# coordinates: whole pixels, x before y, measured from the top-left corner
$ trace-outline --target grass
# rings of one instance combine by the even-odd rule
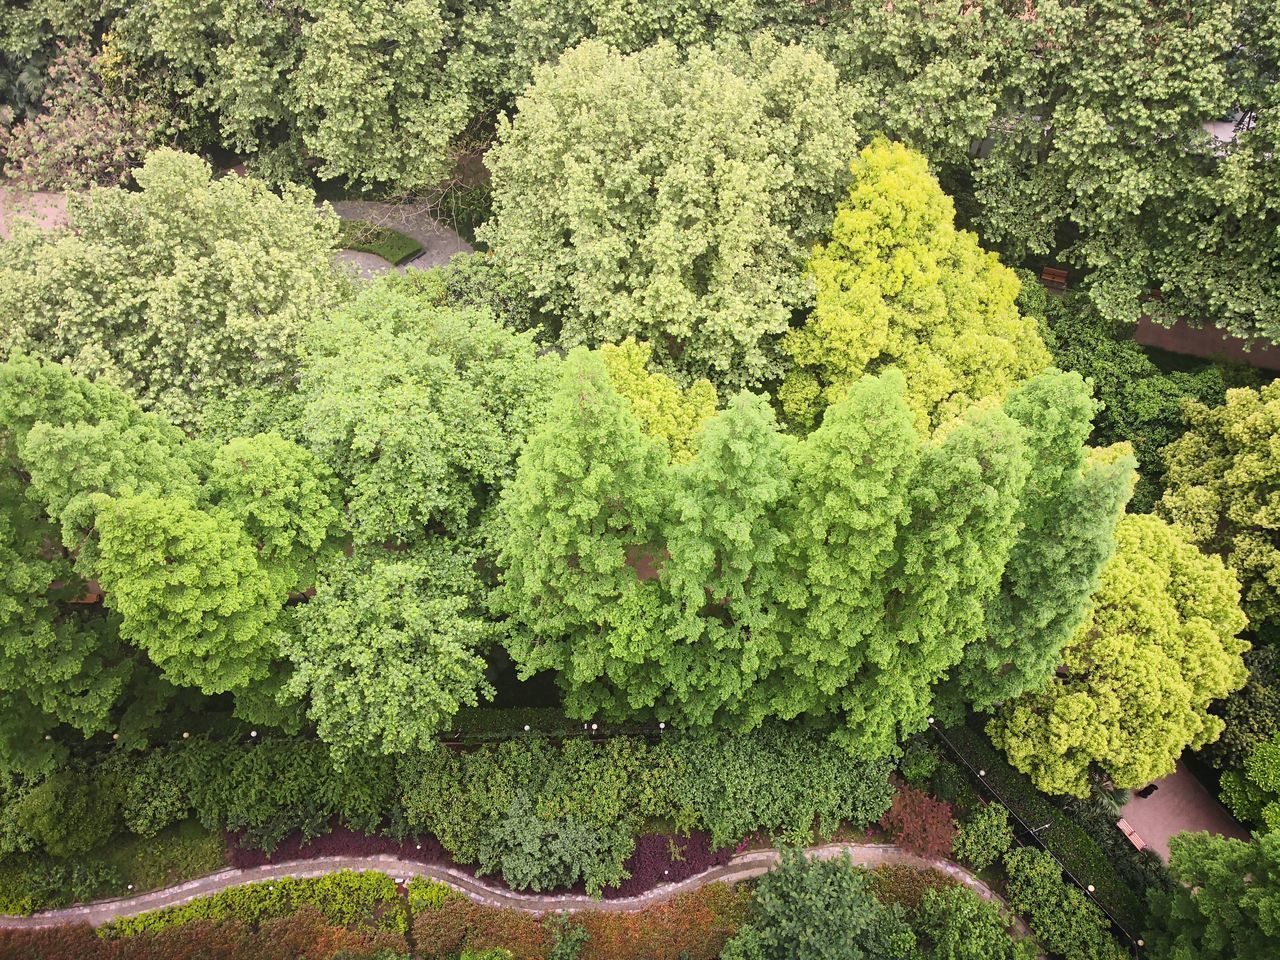
[[[222,834],[206,831],[196,820],[188,820],[168,828],[153,838],[123,836],[114,840],[109,848],[101,851],[101,858],[118,871],[121,888],[103,895],[120,895],[126,892],[136,893],[165,887],[221,870],[228,865],[226,843]],[[126,891],[131,883],[134,890]]]
[[[410,237],[391,229],[360,220],[341,220],[340,225],[339,248],[375,254],[393,264],[398,265],[415,257],[423,251],[421,245]]]

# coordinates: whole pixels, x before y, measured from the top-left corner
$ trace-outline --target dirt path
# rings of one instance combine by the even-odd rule
[[[369,200],[332,201],[331,206],[340,218],[346,220],[363,220],[398,231],[412,238],[423,246],[422,253],[398,268],[394,268],[387,264],[387,269],[427,269],[442,266],[457,253],[472,252],[473,248],[454,230],[435,219],[430,204],[421,201],[394,203]]]
[[[401,882],[417,876],[443,882],[476,902],[490,906],[512,908],[534,913],[587,911],[630,912],[712,882],[734,883],[761,875],[777,864],[779,856],[776,850],[757,850],[738,854],[727,863],[680,882],[669,884],[634,897],[614,900],[599,900],[580,895],[536,895],[516,893],[487,883],[450,868],[399,860],[389,855],[354,858],[322,858],[243,869],[228,869],[170,888],[136,896],[39,913],[26,917],[0,916],[0,928],[35,928],[82,922],[97,926],[109,921],[191,901],[229,887],[284,877],[314,877],[342,870],[382,872]],[[869,867],[887,864],[904,864],[919,869],[936,869],[969,887],[985,899],[1000,902],[1000,897],[972,874],[950,861],[921,858],[888,844],[833,844],[811,848],[808,854],[827,860],[848,851],[855,865]],[[1020,919],[1015,926],[1022,937],[1028,934]]]

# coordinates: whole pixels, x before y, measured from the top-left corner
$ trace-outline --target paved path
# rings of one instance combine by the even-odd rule
[[[1250,839],[1249,832],[1235,820],[1179,760],[1174,773],[1155,782],[1158,788],[1148,799],[1138,798],[1135,793],[1119,813],[1143,840],[1167,863],[1169,859],[1169,839],[1182,832],[1205,832],[1246,840]]]
[[[0,928],[35,928],[86,922],[97,927],[115,918],[131,916],[207,896],[228,887],[286,877],[313,877],[343,870],[381,872],[401,881],[414,877],[424,877],[444,883],[480,904],[517,909],[536,914],[558,911],[632,912],[680,893],[714,882],[734,883],[761,875],[776,865],[780,856],[775,849],[749,851],[734,856],[729,862],[682,881],[668,884],[629,899],[601,900],[581,895],[534,895],[517,893],[489,884],[456,869],[399,860],[390,854],[357,858],[321,858],[242,869],[228,869],[166,889],[145,894],[34,914],[29,917],[0,916]],[[970,887],[986,900],[1002,902],[998,895],[972,874],[950,861],[921,858],[888,844],[833,844],[810,848],[809,855],[829,860],[847,851],[856,865],[870,867],[886,864],[904,864],[919,869],[935,869]],[[1015,923],[1019,936],[1027,936],[1027,929],[1020,919]]]
[[[409,236],[422,245],[423,251],[417,257],[398,268],[393,268],[389,263],[381,273],[391,269],[429,269],[441,266],[458,253],[472,252],[473,248],[455,231],[435,219],[430,204],[420,201],[397,203],[368,200],[332,201],[331,206],[342,220],[362,220],[392,229]],[[372,264],[360,263],[357,268],[365,275]]]

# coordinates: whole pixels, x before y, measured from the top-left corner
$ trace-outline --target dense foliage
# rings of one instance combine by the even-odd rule
[[[1125,495],[1132,461],[1124,456],[1086,454],[1083,444],[1093,406],[1079,378],[1047,374],[1016,389],[1003,410],[982,410],[937,438],[917,433],[900,374],[864,379],[827,411],[821,427],[800,441],[782,433],[763,399],[742,393],[702,428],[693,460],[669,466],[666,446],[650,438],[597,355],[574,351],[503,497],[501,558],[504,582],[496,601],[517,625],[508,647],[524,672],[556,669],[571,714],[620,718],[642,711],[694,726],[730,719],[752,727],[768,716],[827,715],[840,722],[843,741],[866,756],[888,753],[901,733],[922,729],[933,704],[929,690],[959,663],[961,695],[985,697],[1043,679],[1081,618]],[[1062,552],[1071,557],[1073,578],[1054,563]],[[995,683],[982,673],[992,661],[1003,673]]]
[[[1173,772],[1176,760],[1188,748],[1197,748],[1215,739],[1223,728],[1222,720],[1208,711],[1209,704],[1241,687],[1247,675],[1241,656],[1248,644],[1236,636],[1246,623],[1238,605],[1239,589],[1234,575],[1217,557],[1201,555],[1177,528],[1152,515],[1125,516],[1117,528],[1117,551],[1105,569],[1088,619],[1064,651],[1064,661],[1045,687],[1004,706],[988,728],[994,742],[1045,792],[1088,795],[1088,771],[1096,764],[1118,787],[1135,788]]]

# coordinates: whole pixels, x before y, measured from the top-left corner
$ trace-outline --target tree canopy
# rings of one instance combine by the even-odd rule
[[[1126,516],[1117,527],[1117,550],[1105,569],[1088,618],[1064,650],[1064,662],[1043,688],[1005,705],[988,727],[994,741],[1044,792],[1089,795],[1088,772],[1096,764],[1120,787],[1135,788],[1172,772],[1182,751],[1212,742],[1224,728],[1222,720],[1208,711],[1210,703],[1242,687],[1247,675],[1241,655],[1249,645],[1236,636],[1246,623],[1238,607],[1239,588],[1235,577],[1218,558],[1199,553],[1178,528],[1150,515]]]
[[[958,417],[978,400],[1001,400],[1015,384],[1041,371],[1050,362],[1032,319],[1021,317],[1016,306],[1019,282],[1014,273],[981,249],[975,235],[954,228],[954,206],[932,175],[924,158],[900,145],[878,140],[854,159],[849,193],[838,206],[829,241],[817,247],[808,267],[817,287],[814,310],[803,326],[787,334],[783,345],[794,363],[779,394],[789,418],[808,425],[826,404],[843,395],[860,376],[894,366],[905,373],[909,401],[921,426],[931,427]]]
[[[559,319],[562,344],[595,346],[633,336],[649,341],[659,366],[728,386],[754,385],[781,373],[776,342],[810,294],[802,271],[808,245],[821,236],[845,178],[852,132],[844,93],[833,67],[811,51],[761,39],[745,50],[733,46],[697,47],[684,54],[665,42],[627,56],[587,40],[535,74],[534,84],[518,99],[515,119],[499,121],[497,142],[486,158],[493,174],[494,217],[481,232],[497,258],[526,279],[534,295]]]
[[[205,402],[246,388],[286,384],[296,371],[296,351],[303,329],[338,299],[342,287],[328,259],[338,231],[334,217],[317,212],[306,189],[288,188],[278,196],[257,180],[232,176],[214,180],[209,165],[196,157],[161,149],[134,175],[140,190],[98,189],[71,200],[69,231],[52,233],[20,228],[13,239],[0,245],[0,357],[20,351],[65,363],[81,374],[117,384],[142,404],[185,426],[193,424]]]

